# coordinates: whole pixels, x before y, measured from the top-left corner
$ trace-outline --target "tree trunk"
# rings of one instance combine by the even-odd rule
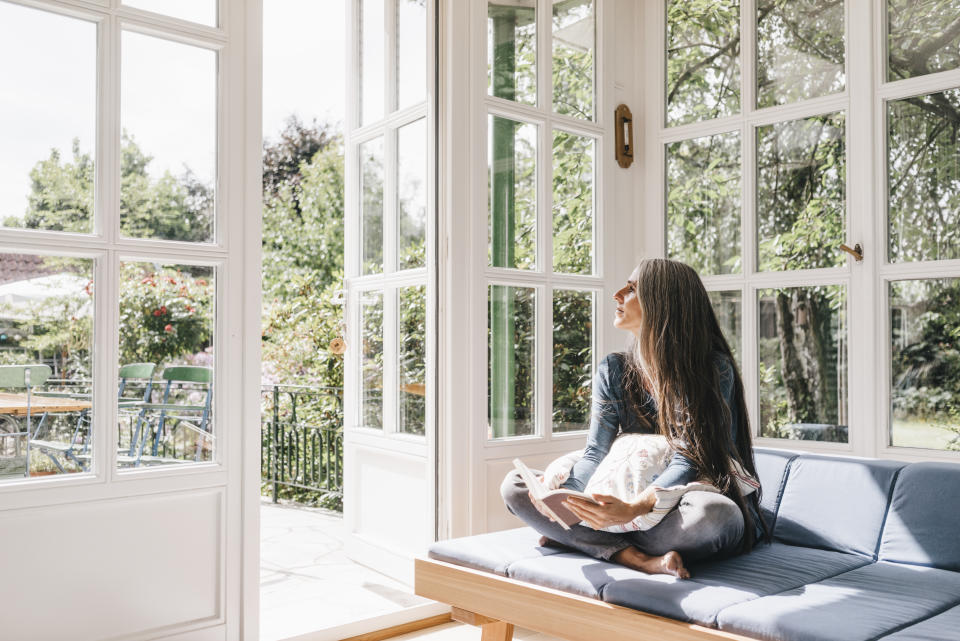
[[[781,290],[776,297],[776,308],[781,358],[781,374],[787,393],[788,414],[787,418],[789,422],[816,422],[816,405],[808,384],[807,372],[797,347],[795,328],[795,318],[792,297]]]

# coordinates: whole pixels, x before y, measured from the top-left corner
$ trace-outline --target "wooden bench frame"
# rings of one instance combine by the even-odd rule
[[[539,586],[490,573],[430,559],[418,558],[415,562],[415,594],[452,605],[452,619],[482,627],[482,641],[511,641],[514,625],[573,641],[636,641],[640,639],[663,641],[709,641],[719,639],[738,641],[755,641],[748,638],[707,627],[666,618],[582,596]]]

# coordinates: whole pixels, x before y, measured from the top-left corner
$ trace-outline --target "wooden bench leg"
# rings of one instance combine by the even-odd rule
[[[484,624],[482,627],[481,641],[512,641],[514,625],[501,621]]]
[[[451,613],[451,618],[456,621],[472,625],[481,627],[481,641],[512,641],[514,626],[509,623],[484,616],[461,608],[453,607]]]

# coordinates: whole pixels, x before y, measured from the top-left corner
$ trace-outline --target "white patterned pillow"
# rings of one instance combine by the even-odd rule
[[[617,436],[608,453],[595,470],[584,491],[589,494],[595,493],[612,495],[624,501],[634,502],[646,488],[655,483],[655,479],[665,470],[673,453],[663,435],[628,433]],[[711,484],[696,481],[685,485],[655,489],[656,503],[651,511],[627,523],[606,527],[602,530],[619,533],[649,529],[657,525],[680,501],[687,491],[720,492]],[[548,487],[555,488],[568,478],[570,469],[582,455],[582,450],[563,455],[549,465],[544,475]],[[740,485],[741,491],[745,495],[757,489],[759,483],[742,469],[740,465],[731,459],[732,469]]]
[[[608,453],[599,464],[588,482],[584,491],[590,493],[609,494],[626,501],[634,500],[662,473],[669,463],[672,453],[664,436],[653,434],[627,433],[619,436],[614,440]]]

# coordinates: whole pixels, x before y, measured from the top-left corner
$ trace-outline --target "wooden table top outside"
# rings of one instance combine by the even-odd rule
[[[93,407],[90,401],[58,397],[49,397],[33,394],[30,399],[30,409],[31,415],[36,416],[46,413],[63,413],[80,411]],[[0,393],[0,414],[16,416],[27,416],[27,402],[28,398],[26,394],[10,393]]]

